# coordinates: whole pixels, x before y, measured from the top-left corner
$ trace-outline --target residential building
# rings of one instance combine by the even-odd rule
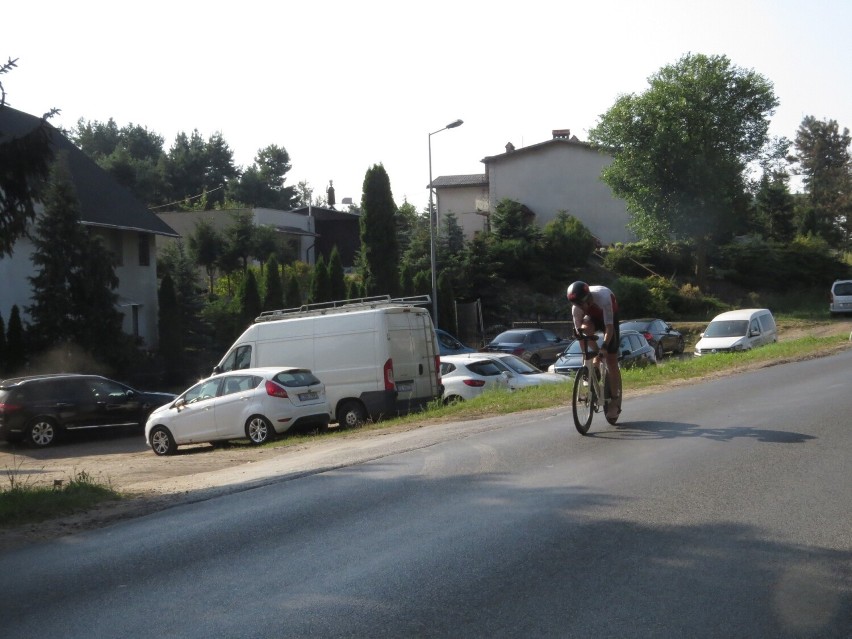
[[[158,288],[154,238],[176,236],[175,232],[56,129],[51,126],[51,146],[55,154],[61,152],[67,159],[68,166],[80,203],[81,223],[103,238],[105,244],[114,254],[116,262],[115,271],[118,278],[118,308],[123,314],[123,330],[142,339],[147,348],[154,349],[158,342]],[[31,258],[34,248],[28,237],[22,237],[14,245],[12,255],[0,258],[0,313],[7,322],[13,306],[18,305],[24,323],[28,320],[27,307],[32,304],[30,278],[35,273]],[[4,106],[0,110],[0,145],[22,137],[41,125],[41,118]],[[40,205],[36,205],[37,216],[44,210]]]
[[[319,255],[323,255],[327,263],[334,246],[337,246],[344,267],[354,266],[355,257],[360,247],[359,214],[341,211],[326,207],[310,206],[286,211],[264,208],[229,209],[201,211],[172,211],[157,213],[158,217],[176,231],[181,238],[186,238],[193,233],[200,220],[206,220],[221,233],[234,223],[234,215],[250,215],[255,225],[272,227],[280,236],[281,241],[290,244],[299,260],[313,265]],[[174,238],[163,238],[156,243],[159,251]]]
[[[504,153],[483,158],[485,174],[440,176],[433,181],[439,222],[449,213],[454,213],[467,238],[489,228],[489,219],[499,202],[507,198],[521,203],[532,213],[537,224],[543,227],[563,210],[579,219],[603,245],[636,240],[635,236],[627,227],[629,218],[625,202],[615,197],[600,177],[602,170],[612,162],[612,158],[571,135],[569,129],[553,130],[551,140],[520,148],[508,143]]]

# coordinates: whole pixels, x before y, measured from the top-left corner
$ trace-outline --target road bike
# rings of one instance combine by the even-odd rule
[[[576,371],[572,394],[572,410],[575,427],[580,434],[587,435],[595,412],[603,412],[607,422],[614,426],[619,417],[609,417],[607,413],[610,402],[616,401],[620,414],[621,402],[621,396],[620,389],[617,397],[613,398],[610,389],[610,383],[605,355],[594,360],[599,353],[596,337],[582,335],[577,338],[583,341],[583,365]]]

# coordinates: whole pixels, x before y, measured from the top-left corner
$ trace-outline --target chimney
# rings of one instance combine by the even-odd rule
[[[571,134],[570,129],[557,129],[552,131],[553,139],[571,139]]]
[[[506,153],[510,153],[514,151],[515,150],[515,146],[510,142],[508,142],[505,147],[506,149]]]

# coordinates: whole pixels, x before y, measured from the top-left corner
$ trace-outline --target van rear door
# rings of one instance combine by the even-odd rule
[[[436,369],[437,345],[431,319],[425,310],[414,308],[390,309],[387,314],[390,355],[393,362],[394,376],[399,402],[420,401],[428,401],[439,395],[438,378]]]

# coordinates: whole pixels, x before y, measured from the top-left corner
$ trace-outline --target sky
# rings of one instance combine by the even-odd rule
[[[852,46],[849,41],[852,0],[645,0],[574,1],[435,0],[415,3],[402,0],[286,0],[105,2],[97,0],[10,2],[0,12],[0,59],[18,59],[17,67],[1,78],[9,106],[36,115],[59,107],[53,125],[72,129],[79,120],[139,125],[164,137],[167,152],[178,133],[222,134],[239,166],[249,167],[260,149],[273,144],[286,148],[292,162],[286,184],[308,183],[319,196],[333,180],[338,206],[344,197],[360,203],[364,176],[374,164],[384,165],[397,206],[407,201],[423,211],[428,201],[430,140],[433,176],[484,173],[483,158],[503,153],[508,142],[519,148],[549,140],[554,129],[568,129],[582,141],[621,94],[642,93],[650,76],[688,53],[727,56],[736,67],[756,71],[773,83],[780,105],[771,119],[770,135],[792,138],[805,115],[852,128]],[[463,126],[440,131],[458,118]]]

